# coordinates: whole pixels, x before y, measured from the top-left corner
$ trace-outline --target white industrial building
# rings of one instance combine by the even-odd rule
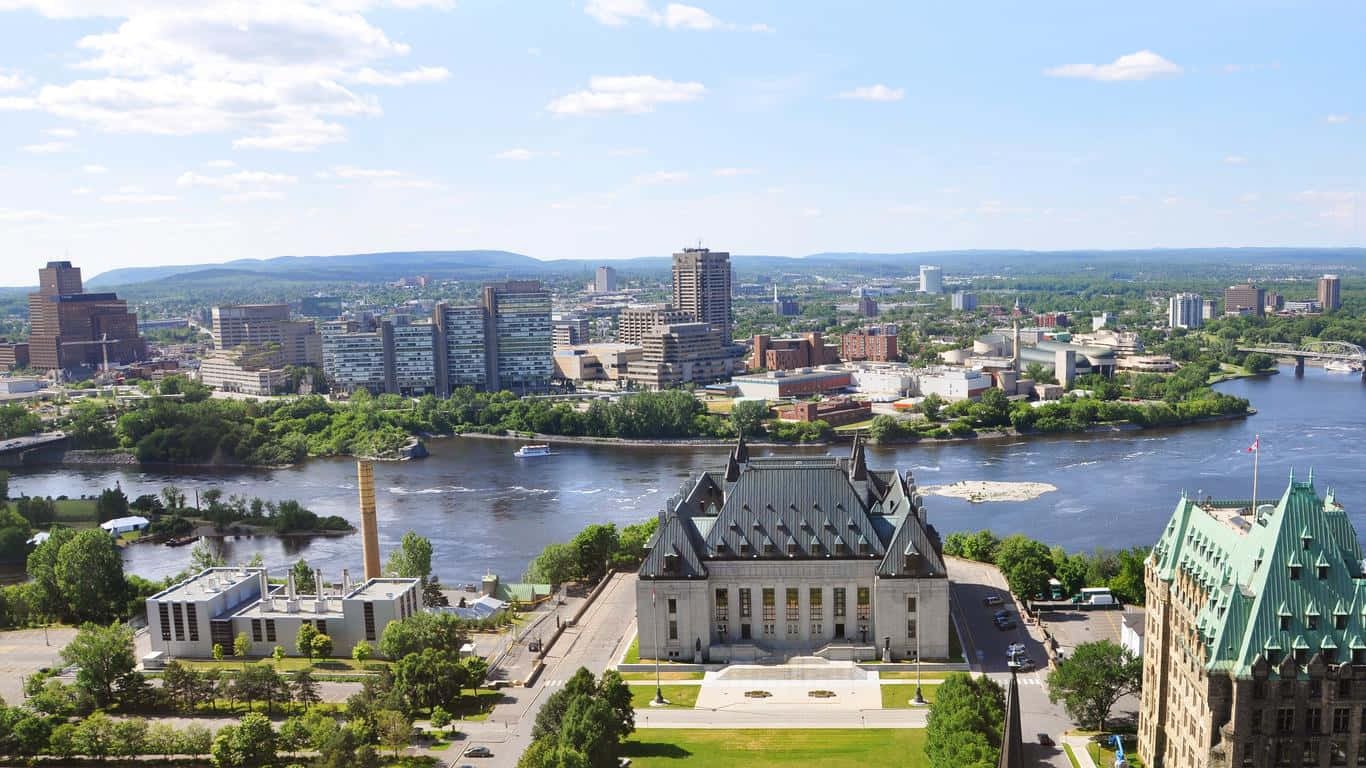
[[[112,519],[101,523],[100,527],[107,532],[116,537],[130,532],[144,530],[150,525],[149,519],[141,516],[129,516]]]
[[[935,394],[948,402],[970,399],[978,399],[984,391],[992,386],[992,379],[978,370],[969,368],[938,367],[923,371],[918,377],[918,391],[921,396]]]
[[[296,656],[295,637],[305,622],[332,639],[335,656],[346,656],[362,640],[375,645],[390,622],[404,619],[421,610],[421,591],[418,579],[372,578],[353,587],[345,570],[340,587],[325,587],[320,570],[315,573],[318,592],[308,595],[297,594],[291,571],[286,586],[270,586],[263,568],[212,567],[147,599],[146,604],[152,655],[160,660],[169,657],[209,658],[216,643],[231,652],[235,636],[245,632],[252,642],[252,656],[269,655],[277,644]]]

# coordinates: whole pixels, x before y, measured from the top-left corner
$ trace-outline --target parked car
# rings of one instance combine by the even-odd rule
[[[993,618],[998,621],[1010,617],[1010,611],[1004,609],[997,611],[993,614]]]
[[[1024,643],[1011,643],[1007,649],[1007,656],[1012,657],[1024,654],[1026,650]]]
[[[1017,624],[1012,620],[1006,619],[995,622],[998,629],[1002,631],[1005,631],[1017,628]]]
[[[983,605],[988,607],[1001,605],[1005,602],[999,595],[992,595],[983,599]]]
[[[1052,738],[1047,733],[1039,733],[1037,737],[1038,739],[1038,743],[1042,746],[1051,747],[1055,744]]]
[[[487,747],[483,746],[475,746],[466,750],[464,754],[465,757],[492,757],[493,755],[492,751]]]
[[[1026,656],[1019,656],[1015,658],[1014,662],[1019,669],[1023,671],[1028,671],[1034,669],[1036,666],[1035,662],[1030,658]]]

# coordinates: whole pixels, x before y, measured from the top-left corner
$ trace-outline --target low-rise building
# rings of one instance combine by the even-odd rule
[[[335,656],[348,656],[356,644],[363,640],[374,646],[390,621],[401,620],[421,610],[420,584],[417,579],[377,578],[352,586],[345,570],[340,588],[330,589],[324,583],[319,570],[314,577],[319,589],[314,595],[297,595],[290,572],[286,587],[268,585],[265,568],[209,568],[147,599],[146,606],[151,650],[171,657],[210,658],[215,644],[231,650],[236,635],[245,632],[252,642],[252,656],[269,655],[277,644],[292,656],[298,652],[293,641],[304,622],[332,638]]]
[[[34,392],[42,389],[42,381],[36,378],[26,377],[18,377],[16,378],[6,377],[0,379],[0,394],[18,394]]]
[[[668,389],[688,383],[707,384],[726,378],[733,372],[736,360],[722,340],[721,331],[707,323],[687,322],[652,327],[642,335],[640,344],[642,351],[640,358],[628,363],[627,378],[637,387],[652,390]]]
[[[920,395],[925,396],[933,394],[949,402],[979,399],[982,393],[991,386],[991,379],[975,369],[963,368],[940,367],[926,370],[919,375],[917,385]]]
[[[126,516],[109,520],[100,524],[100,528],[106,531],[112,536],[117,537],[127,533],[144,530],[150,525],[149,519],[141,516]]]
[[[642,360],[643,348],[638,345],[621,344],[604,342],[557,349],[554,354],[555,376],[559,380],[577,382],[604,381],[618,382],[626,378],[631,362]]]
[[[1116,365],[1117,370],[1129,370],[1141,372],[1152,372],[1161,373],[1174,371],[1179,367],[1168,355],[1126,355],[1117,358]]]
[[[646,333],[657,326],[693,322],[697,320],[691,313],[667,304],[653,304],[633,305],[623,308],[618,315],[616,341],[625,344],[641,344]]]
[[[771,371],[760,374],[749,374],[732,377],[732,383],[739,388],[743,397],[753,399],[776,400],[800,396],[841,391],[849,387],[852,379],[850,371],[832,366],[820,369],[801,369],[793,371]]]
[[[242,347],[216,352],[199,362],[199,379],[203,385],[217,390],[259,396],[268,396],[278,393],[287,383],[288,375],[280,363],[278,356],[247,355]]]
[[[899,356],[897,345],[898,326],[894,324],[882,324],[865,326],[853,332],[841,335],[839,357],[846,361],[862,361],[887,362],[897,360]]]
[[[916,391],[916,371],[908,365],[899,363],[846,363],[845,367],[851,374],[851,390],[872,401],[894,401]]]
[[[25,342],[12,342],[0,337],[0,369],[8,370],[16,368],[24,368],[29,366],[29,345]]]
[[[773,338],[766,334],[758,334],[753,337],[753,346],[750,364],[750,369],[781,370],[790,370],[834,363],[838,358],[838,349],[825,344],[819,332],[810,332],[801,337],[787,338]]]
[[[847,398],[834,398],[829,400],[815,401],[802,401],[779,407],[777,411],[778,418],[785,421],[804,422],[824,421],[833,427],[864,421],[872,417],[872,406],[868,402],[858,401]]]

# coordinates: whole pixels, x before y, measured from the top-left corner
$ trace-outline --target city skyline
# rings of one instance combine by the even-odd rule
[[[539,257],[609,259],[661,254],[660,243],[716,243],[735,253],[798,255],[826,250],[907,251],[970,248],[1127,248],[1244,245],[1346,246],[1361,243],[1365,112],[1353,49],[1366,10],[1343,2],[1313,8],[1149,6],[1134,10],[1069,5],[993,9],[985,24],[979,8],[912,8],[870,4],[829,12],[772,3],[680,3],[598,0],[539,8],[536,16],[439,0],[173,4],[8,0],[0,4],[8,39],[0,65],[0,250],[22,256],[0,265],[0,284],[24,285],[34,264],[70,257],[94,275],[113,267],[388,250],[499,248]]]

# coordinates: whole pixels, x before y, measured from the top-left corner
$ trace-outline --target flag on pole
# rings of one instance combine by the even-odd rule
[[[1259,452],[1259,435],[1255,435],[1254,441],[1252,445],[1248,447],[1247,452],[1255,453]]]

